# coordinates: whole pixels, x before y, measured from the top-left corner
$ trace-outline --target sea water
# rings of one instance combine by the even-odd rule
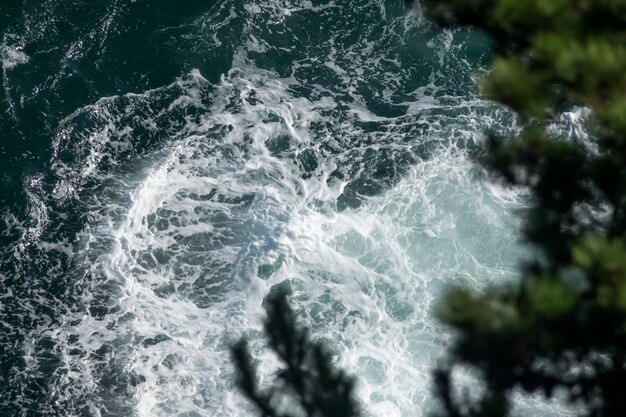
[[[391,417],[420,416],[432,411],[431,370],[442,360],[454,334],[435,319],[432,312],[447,285],[458,283],[479,287],[512,279],[524,250],[518,239],[519,214],[526,204],[524,192],[506,188],[490,180],[471,158],[479,151],[487,130],[509,135],[516,130],[514,113],[477,95],[474,76],[485,71],[491,54],[488,37],[469,30],[440,32],[424,19],[418,5],[409,8],[402,0],[270,0],[106,1],[28,0],[0,5],[2,78],[1,201],[0,416],[254,416],[253,409],[234,388],[229,346],[243,336],[249,339],[265,385],[270,381],[278,361],[265,348],[262,330],[264,296],[278,288],[289,288],[299,321],[328,346],[338,365],[357,378],[356,394],[365,415]],[[537,398],[517,402],[526,415],[572,415]]]

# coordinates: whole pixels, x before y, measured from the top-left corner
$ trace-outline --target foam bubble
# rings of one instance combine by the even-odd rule
[[[30,60],[29,56],[24,52],[22,47],[18,45],[7,45],[8,41],[12,39],[14,36],[9,34],[5,34],[3,38],[3,42],[0,48],[0,58],[2,61],[2,67],[5,72],[13,69],[19,65],[27,64]]]

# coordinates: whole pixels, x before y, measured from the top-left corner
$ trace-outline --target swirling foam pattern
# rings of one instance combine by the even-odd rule
[[[481,131],[492,129],[505,133],[516,129],[513,114],[474,95],[472,76],[488,61],[490,44],[479,34],[468,31],[438,34],[401,0],[351,0],[93,1],[40,0],[13,5],[0,18],[5,32],[1,49],[4,94],[2,124],[10,133],[0,152],[5,165],[0,310],[2,368],[0,406],[6,416],[251,416],[253,412],[233,387],[228,345],[245,334],[262,361],[263,378],[271,376],[276,360],[264,350],[261,329],[263,296],[277,287],[291,287],[298,316],[336,355],[338,364],[358,377],[358,397],[367,416],[424,416],[432,406],[428,374],[449,345],[450,333],[432,318],[432,309],[447,282],[470,282],[477,286],[512,278],[523,249],[516,240],[517,212],[524,206],[524,194],[488,183],[468,156],[482,140]],[[536,399],[520,405],[521,412],[568,415],[567,411]]]

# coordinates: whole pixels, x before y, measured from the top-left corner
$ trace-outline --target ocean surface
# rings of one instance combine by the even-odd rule
[[[235,389],[228,347],[242,335],[249,337],[266,383],[275,369],[276,360],[265,350],[261,330],[264,297],[276,287],[288,287],[300,321],[329,346],[339,365],[358,378],[357,395],[366,416],[394,417],[423,416],[433,409],[429,372],[444,355],[453,335],[433,318],[433,308],[448,283],[469,283],[476,287],[513,278],[524,249],[518,241],[519,212],[525,205],[525,194],[491,183],[471,159],[488,129],[505,134],[515,131],[514,114],[477,96],[473,78],[489,64],[490,44],[486,36],[473,31],[438,32],[422,16],[418,6],[409,7],[401,0],[4,0],[0,4],[0,59],[2,74],[0,119],[0,416],[136,416],[147,417],[254,416],[250,407]],[[572,415],[559,408],[528,398],[518,404],[522,415]]]

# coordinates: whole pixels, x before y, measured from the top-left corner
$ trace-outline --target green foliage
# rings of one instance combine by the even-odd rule
[[[539,258],[524,267],[517,285],[496,286],[479,293],[469,288],[451,288],[437,314],[459,334],[450,352],[450,364],[434,372],[436,391],[446,417],[509,415],[509,393],[514,389],[551,396],[559,387],[584,416],[618,416],[626,414],[626,400],[621,387],[626,386],[626,106],[626,0],[433,0],[422,2],[429,16],[442,26],[472,25],[492,35],[498,50],[491,72],[478,84],[486,96],[512,108],[520,115],[521,133],[515,138],[491,137],[481,158],[484,165],[509,185],[526,187],[531,191],[532,206],[525,215],[524,238],[539,249]],[[592,111],[585,127],[594,139],[594,146],[586,146],[572,138],[547,133],[546,126],[557,121],[559,113],[573,105],[583,105]],[[487,387],[482,400],[454,399],[451,372],[456,366],[468,366],[478,370]]]
[[[264,328],[271,349],[285,366],[278,373],[276,383],[266,390],[261,390],[258,384],[258,376],[247,347],[247,343],[243,339],[233,346],[232,355],[238,371],[236,384],[244,394],[256,407],[264,417],[286,417],[303,415],[309,417],[350,417],[358,415],[358,409],[352,395],[355,382],[342,371],[335,368],[331,357],[320,343],[311,341],[307,330],[297,325],[294,314],[287,300],[287,293],[278,292],[269,296],[267,300],[267,315]],[[286,412],[285,408],[294,408]]]

